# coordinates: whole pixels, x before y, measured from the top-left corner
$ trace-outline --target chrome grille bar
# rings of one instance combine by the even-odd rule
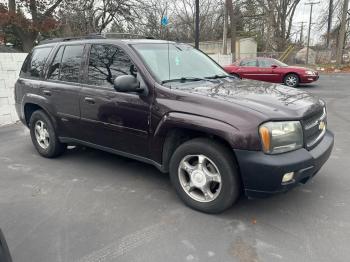
[[[307,130],[308,130],[314,127],[319,124],[319,121],[321,121],[325,119],[326,117],[326,110],[327,109],[323,108],[323,112],[321,116],[314,121],[315,122],[309,123],[304,125],[304,129]]]

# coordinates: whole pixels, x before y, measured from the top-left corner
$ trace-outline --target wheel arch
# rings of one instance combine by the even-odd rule
[[[168,173],[170,159],[177,148],[183,143],[194,138],[203,137],[213,139],[228,148],[232,154],[233,159],[236,163],[238,168],[238,163],[233,150],[234,147],[233,140],[234,133],[238,130],[236,128],[226,123],[217,120],[195,115],[179,113],[170,113],[161,120],[154,134],[155,141],[162,140],[160,147],[161,154],[160,158],[162,163],[163,170]]]
[[[300,80],[301,79],[299,73],[298,73],[294,71],[290,71],[288,72],[283,74],[283,76],[282,80],[284,81],[286,77],[287,76],[291,74],[292,74],[296,75],[299,79]]]
[[[26,102],[25,104],[24,102],[23,111],[24,119],[27,126],[29,127],[30,119],[33,113],[38,110],[41,110],[46,113],[52,122],[52,123],[56,128],[57,124],[55,120],[49,112],[49,110],[43,106],[38,104],[39,103],[31,102]]]

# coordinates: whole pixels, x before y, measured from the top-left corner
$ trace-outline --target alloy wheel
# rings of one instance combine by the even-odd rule
[[[36,137],[37,142],[43,149],[47,149],[49,147],[50,143],[50,139],[49,132],[48,132],[46,124],[41,120],[37,120],[39,121],[36,121],[34,130],[35,134],[35,139]]]
[[[290,75],[286,78],[285,82],[287,85],[288,86],[292,87],[296,86],[298,80],[296,76],[294,75]]]
[[[186,155],[180,162],[178,169],[178,175],[180,183],[184,191],[194,200],[201,202],[210,202],[216,199],[221,191],[222,181],[221,176],[219,170],[213,161],[204,155]]]

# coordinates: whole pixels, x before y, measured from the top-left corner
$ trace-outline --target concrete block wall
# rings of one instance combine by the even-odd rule
[[[23,62],[27,55],[26,53],[0,53],[0,126],[3,125],[14,123],[19,120],[15,109],[14,92],[14,85],[19,75],[20,70]]]

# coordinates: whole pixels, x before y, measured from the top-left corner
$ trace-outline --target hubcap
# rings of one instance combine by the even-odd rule
[[[46,125],[42,120],[38,120],[35,124],[34,130],[36,139],[38,143],[43,149],[47,149],[49,146],[50,140],[49,133],[47,129]]]
[[[296,77],[291,75],[292,76],[288,76],[286,79],[286,84],[289,86],[295,86],[297,82],[297,78]]]
[[[221,180],[221,176],[219,170],[213,161],[204,155],[186,155],[180,162],[178,170],[178,175],[180,183],[184,191],[193,199],[200,202],[210,202],[216,199],[220,192],[222,184]]]

